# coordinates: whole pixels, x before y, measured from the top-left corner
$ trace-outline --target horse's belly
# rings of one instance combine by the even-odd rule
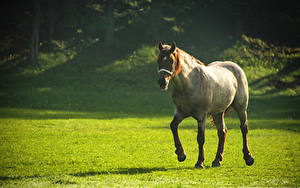
[[[196,96],[192,94],[187,95],[177,94],[173,96],[173,101],[176,106],[176,108],[182,112],[187,115],[193,115],[198,113],[199,112],[208,112],[211,103],[211,99],[206,94],[205,96],[199,93]]]
[[[227,98],[222,98],[214,97],[211,105],[210,106],[209,111],[207,111],[211,114],[219,113],[220,112],[224,112],[232,103],[234,99],[234,95],[232,95]]]
[[[221,84],[223,85],[217,84],[213,87],[213,95],[212,100],[209,111],[211,113],[215,113],[222,112],[228,108],[232,103],[234,99],[236,93],[237,87],[237,83],[235,79],[231,79],[233,80],[227,80],[226,84]]]

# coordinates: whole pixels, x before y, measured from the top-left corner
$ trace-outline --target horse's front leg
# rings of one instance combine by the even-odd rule
[[[195,118],[197,119],[198,123],[198,131],[197,138],[199,149],[198,161],[197,162],[195,166],[195,168],[204,168],[203,162],[204,160],[204,150],[203,146],[205,141],[205,131],[206,117],[206,113],[202,113],[196,117]]]
[[[178,134],[178,126],[184,118],[184,117],[178,114],[175,114],[173,119],[170,125],[170,129],[171,128],[174,140],[176,149],[175,152],[177,154],[177,158],[179,162],[183,162],[186,158],[186,154],[185,154],[180,141]]]

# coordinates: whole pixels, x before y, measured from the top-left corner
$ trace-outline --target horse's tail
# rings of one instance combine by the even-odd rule
[[[210,127],[214,127],[215,126],[212,115],[210,115],[209,118],[209,124],[212,126]]]

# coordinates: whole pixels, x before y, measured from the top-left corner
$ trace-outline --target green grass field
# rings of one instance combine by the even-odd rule
[[[1,75],[0,111],[0,186],[7,187],[64,187],[68,186],[91,187],[212,187],[234,186],[273,187],[300,187],[300,91],[299,87],[279,89],[269,83],[268,76],[276,80],[281,68],[266,68],[266,66],[243,66],[250,82],[249,125],[249,145],[256,162],[250,167],[245,165],[242,152],[242,137],[239,127],[239,122],[234,112],[227,114],[226,123],[229,130],[225,145],[224,158],[221,167],[212,169],[211,165],[217,150],[217,130],[207,122],[205,149],[205,170],[194,169],[198,154],[196,123],[193,119],[187,119],[180,125],[179,134],[187,156],[186,161],[179,163],[175,154],[173,139],[169,126],[174,110],[171,98],[171,92],[161,92],[156,85],[156,48],[152,46],[145,46],[124,57],[112,60],[113,63],[103,63],[100,67],[99,62],[108,60],[91,56],[79,56],[67,62],[62,61],[38,71],[26,69]],[[299,67],[285,75],[286,80],[298,79]]]
[[[263,120],[251,119],[249,139],[251,149],[255,158],[255,165],[247,167],[242,158],[242,141],[237,119],[230,119],[226,122],[230,132],[227,138],[223,164],[220,168],[211,168],[211,163],[214,158],[217,146],[216,129],[208,127],[206,133],[205,154],[206,158],[205,169],[201,170],[192,168],[197,160],[197,147],[195,122],[191,119],[187,120],[181,125],[180,134],[182,142],[187,154],[187,160],[182,163],[177,162],[171,133],[168,126],[171,117],[149,118],[85,119],[70,118],[34,119],[10,118],[1,119],[1,185],[6,186],[63,186],[67,185],[88,186],[149,186],[174,187],[198,185],[196,186],[299,186],[299,171],[300,167],[299,160],[300,153],[299,148],[300,142],[298,125],[300,120]],[[39,111],[39,113],[61,113],[59,112],[47,112]],[[272,129],[264,125],[272,125]]]

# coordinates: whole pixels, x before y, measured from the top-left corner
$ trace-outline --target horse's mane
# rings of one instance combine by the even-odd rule
[[[180,54],[186,54],[184,55],[188,56],[193,60],[199,64],[205,66],[205,64],[198,59],[191,55],[181,49],[177,47],[177,51],[178,50]]]
[[[205,66],[205,64],[198,59],[193,56],[189,54],[183,50],[177,47],[176,46],[176,51],[180,53],[178,54],[186,54],[184,55],[188,56],[193,60],[199,64]],[[163,47],[164,48],[168,47],[166,48],[171,49],[171,46],[167,45],[164,44]]]

